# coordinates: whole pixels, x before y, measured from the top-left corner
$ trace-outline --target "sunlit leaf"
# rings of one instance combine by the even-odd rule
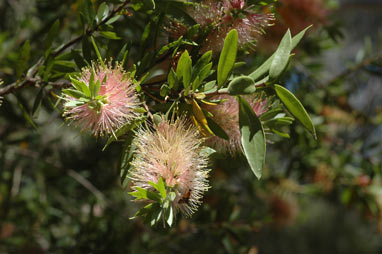
[[[223,48],[219,59],[217,73],[218,88],[222,87],[224,84],[235,63],[237,51],[238,43],[238,34],[237,30],[233,29],[227,35],[225,39]]]
[[[314,138],[317,138],[315,128],[308,114],[305,109],[301,103],[290,91],[283,87],[279,85],[274,85],[274,88],[278,97],[283,103],[291,114],[312,134]]]

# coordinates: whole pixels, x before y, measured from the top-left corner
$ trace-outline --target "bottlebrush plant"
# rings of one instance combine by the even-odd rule
[[[210,187],[208,183],[209,173],[213,168],[213,162],[209,160],[211,154],[216,152],[232,156],[243,153],[256,177],[260,180],[265,163],[267,139],[272,135],[288,138],[288,126],[296,119],[315,137],[315,128],[308,114],[298,99],[280,83],[280,77],[286,72],[295,48],[309,27],[292,36],[291,32],[287,30],[274,54],[254,69],[244,73],[240,71],[245,63],[241,60],[251,58],[243,50],[255,51],[255,41],[273,21],[274,17],[262,6],[241,0],[209,1],[195,2],[162,0],[122,1],[114,8],[105,3],[94,6],[91,0],[84,0],[78,11],[83,34],[54,49],[52,44],[60,28],[59,20],[54,23],[48,34],[44,55],[27,71],[25,65],[30,54],[29,43],[25,42],[20,55],[20,71],[19,80],[2,88],[0,95],[5,95],[35,84],[41,88],[31,111],[36,112],[43,99],[55,101],[54,106],[62,105],[62,116],[81,131],[90,133],[97,138],[106,137],[104,150],[113,142],[123,143],[120,166],[122,185],[142,208],[133,217],[141,217],[152,226],[159,224],[173,226],[179,212],[186,216],[191,216],[202,202],[203,195]],[[121,34],[118,22],[122,17],[131,21],[140,20],[141,34],[132,36],[135,28]],[[26,110],[25,117],[31,124],[36,125]],[[82,41],[81,47],[76,46]]]

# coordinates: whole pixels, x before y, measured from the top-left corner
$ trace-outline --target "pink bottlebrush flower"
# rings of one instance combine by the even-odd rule
[[[201,153],[201,146],[204,140],[199,136],[197,128],[183,119],[179,119],[173,122],[169,122],[163,119],[161,123],[151,129],[142,128],[137,133],[135,144],[137,148],[135,157],[131,163],[132,167],[128,175],[132,180],[132,189],[138,187],[152,191],[154,190],[149,181],[156,183],[162,178],[167,187],[176,193],[176,197],[171,204],[176,211],[180,211],[186,216],[190,216],[197,208],[201,201],[203,193],[208,190],[208,174],[209,170],[206,170],[208,155]]]
[[[95,82],[99,81],[101,84],[98,95],[86,102],[68,95],[63,98],[67,101],[64,105],[64,117],[72,122],[75,126],[79,127],[83,130],[89,130],[95,135],[110,134],[130,121],[136,116],[134,109],[138,104],[133,81],[126,72],[125,73],[120,65],[116,65],[114,68],[109,65],[104,67],[97,65],[90,68],[84,68],[77,81],[84,82],[88,88],[89,86],[92,70],[94,73],[94,78]]]
[[[202,3],[191,7],[187,9],[188,14],[199,24],[203,27],[220,23],[223,16],[224,16],[224,12],[225,2],[227,1],[204,0]]]
[[[219,137],[215,136],[207,139],[206,144],[212,147],[217,151],[223,153],[229,153],[232,155],[242,152],[241,140],[241,136],[240,131],[238,120],[239,120],[239,111],[238,104],[234,96],[220,95],[212,98],[212,99],[221,100],[227,100],[219,105],[204,105],[202,107],[213,114],[213,119],[218,125],[222,127],[229,136],[229,140],[225,140]],[[268,110],[268,101],[260,98],[252,96],[244,96],[244,97],[252,107],[252,108],[258,117]]]
[[[188,9],[189,14],[202,28],[211,27],[208,35],[201,50],[201,53],[211,50],[215,53],[220,52],[224,44],[224,40],[227,34],[230,30],[235,29],[238,31],[238,42],[240,47],[247,47],[254,43],[260,35],[264,33],[264,28],[270,24],[274,19],[273,14],[266,14],[254,13],[250,8],[246,6],[244,0],[226,0],[222,1],[206,0],[200,4]]]

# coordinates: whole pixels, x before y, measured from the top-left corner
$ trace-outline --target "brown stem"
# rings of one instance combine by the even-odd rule
[[[146,91],[148,90],[142,87],[142,91],[148,96],[152,99],[160,103],[165,103],[167,102],[156,97],[149,93],[149,91]]]

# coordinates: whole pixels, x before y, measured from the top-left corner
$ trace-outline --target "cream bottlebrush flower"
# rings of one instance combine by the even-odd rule
[[[64,98],[66,102],[64,105],[64,117],[75,125],[83,130],[89,130],[95,135],[110,134],[131,120],[136,116],[134,110],[138,105],[137,95],[132,80],[127,73],[125,73],[119,64],[112,68],[110,64],[106,66],[96,65],[90,68],[84,68],[77,81],[72,79],[73,86],[78,87],[74,82],[78,81],[85,85],[84,89],[88,88],[87,98],[77,98],[66,94]],[[90,94],[92,75],[95,83],[99,82],[100,86],[97,94]]]
[[[182,212],[185,216],[189,216],[196,210],[200,203],[204,192],[208,190],[208,174],[209,170],[206,169],[208,162],[208,155],[201,153],[202,145],[204,141],[199,135],[197,128],[183,119],[179,119],[173,122],[169,122],[163,119],[161,123],[151,129],[145,128],[141,128],[137,133],[135,144],[137,148],[135,157],[131,163],[132,167],[129,173],[129,177],[132,181],[132,189],[139,187],[151,191],[155,190],[148,182],[158,183],[161,177],[169,190],[175,192],[176,196],[171,203],[174,210]]]
[[[188,9],[189,15],[194,18],[195,21],[203,27],[211,26],[211,30],[208,35],[201,50],[201,53],[211,50],[215,53],[220,52],[224,44],[224,40],[227,34],[230,30],[235,29],[238,31],[238,42],[240,47],[245,47],[250,46],[257,40],[260,35],[264,33],[264,28],[270,24],[270,22],[274,20],[273,14],[262,14],[253,12],[246,4],[244,0],[226,0],[222,1],[206,0],[200,4]]]
[[[216,136],[210,137],[206,142],[207,145],[212,147],[218,152],[225,153],[229,153],[232,155],[242,152],[241,140],[241,136],[240,131],[238,120],[239,120],[239,111],[238,104],[234,96],[223,95],[212,97],[212,99],[220,100],[224,100],[226,101],[218,105],[207,105],[203,104],[203,108],[212,113],[213,115],[213,119],[219,126],[223,128],[229,137],[229,141]],[[253,109],[257,116],[259,116],[266,112],[268,108],[268,103],[266,99],[262,99],[258,97],[251,95],[253,96],[244,96]]]

